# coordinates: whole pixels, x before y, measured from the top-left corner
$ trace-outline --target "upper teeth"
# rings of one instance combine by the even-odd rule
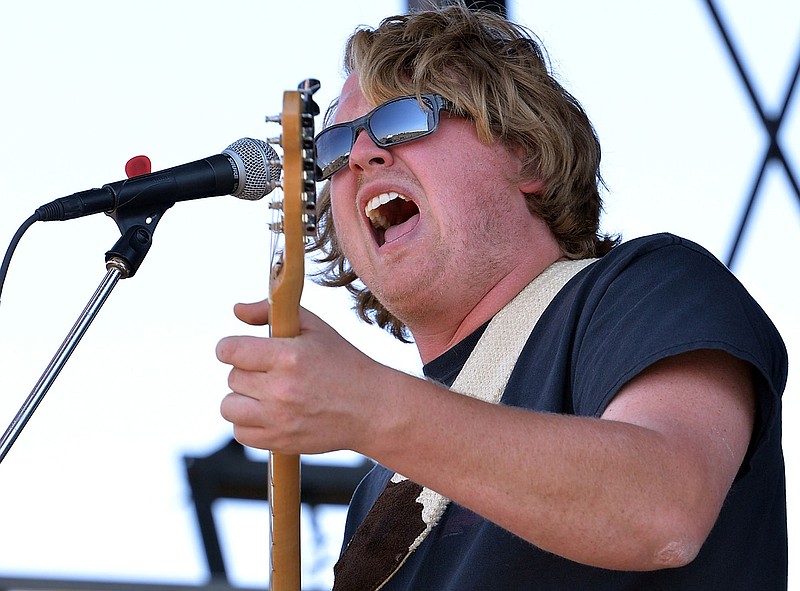
[[[389,223],[386,217],[380,214],[379,210],[380,206],[398,198],[408,202],[408,198],[403,195],[393,191],[392,192],[383,193],[372,198],[365,207],[365,212],[375,227],[387,228],[389,227]]]

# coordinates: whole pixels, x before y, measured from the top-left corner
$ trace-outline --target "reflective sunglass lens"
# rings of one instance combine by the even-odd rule
[[[405,98],[385,105],[375,110],[369,122],[370,130],[378,142],[383,146],[387,146],[408,141],[429,132],[429,112],[422,109],[416,98]]]
[[[352,145],[353,130],[348,127],[335,127],[327,130],[319,135],[315,143],[317,154],[318,180],[323,180],[345,165],[349,156]]]

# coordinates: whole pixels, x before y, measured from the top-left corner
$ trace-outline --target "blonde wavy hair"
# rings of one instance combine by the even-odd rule
[[[604,184],[599,170],[601,150],[594,128],[578,101],[558,83],[552,75],[545,50],[534,33],[491,12],[471,10],[460,4],[385,18],[376,29],[361,27],[352,34],[345,47],[345,74],[357,72],[363,93],[375,105],[398,96],[437,93],[452,102],[454,114],[473,120],[481,140],[488,144],[499,142],[523,149],[523,177],[543,180],[542,191],[526,195],[529,211],[541,217],[553,232],[565,256],[575,259],[603,256],[618,242],[618,238],[599,233],[599,221],[602,205],[600,190]],[[408,340],[408,332],[403,323],[391,314],[358,279],[341,249],[333,222],[328,183],[318,198],[318,237],[309,250],[319,252],[318,261],[323,265],[316,278],[322,285],[347,287],[356,300],[355,310],[363,320],[379,325],[401,340]],[[328,112],[328,122],[335,108],[335,103]]]

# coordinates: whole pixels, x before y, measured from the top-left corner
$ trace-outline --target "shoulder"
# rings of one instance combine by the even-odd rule
[[[713,269],[730,279],[735,278],[720,260],[705,248],[692,241],[670,233],[662,233],[637,238],[621,243],[598,261],[595,270],[610,274],[628,272],[632,269],[645,274],[659,273],[673,269],[681,270],[685,273],[692,273],[702,269]]]
[[[737,278],[709,251],[692,241],[670,234],[660,234],[635,239],[621,244],[576,277],[559,296],[561,303],[553,308],[551,321],[571,326],[572,366],[592,369],[575,378],[575,388],[595,386],[602,376],[608,390],[601,399],[606,403],[625,382],[658,360],[690,351],[705,349],[721,350],[749,363],[764,377],[774,395],[779,395],[785,387],[787,359],[785,346],[776,328],[768,316]],[[593,411],[602,412],[603,403]]]
[[[659,314],[667,312],[664,322],[677,320],[673,315],[694,314],[713,319],[719,314],[744,314],[748,317],[769,322],[763,310],[731,271],[708,250],[694,242],[674,235],[665,233],[633,239],[618,246],[590,267],[573,289],[574,294],[580,298],[583,307],[593,311],[597,308],[608,311],[608,306],[632,319],[639,317],[649,309]],[[619,307],[618,302],[626,306],[642,303],[633,310]]]

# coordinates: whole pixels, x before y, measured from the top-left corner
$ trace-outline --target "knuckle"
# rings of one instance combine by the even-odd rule
[[[297,372],[303,365],[303,355],[297,347],[287,346],[281,352],[280,361],[282,366],[289,372]]]

